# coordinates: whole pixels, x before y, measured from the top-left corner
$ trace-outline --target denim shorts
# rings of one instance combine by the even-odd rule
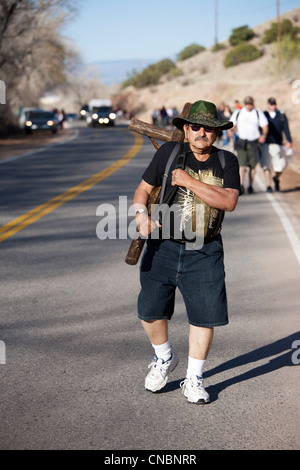
[[[138,300],[138,315],[139,319],[147,321],[159,319],[165,319],[170,320],[174,311],[176,286],[181,293],[186,307],[189,324],[200,327],[214,327],[228,324],[227,300],[226,294],[223,247],[221,235],[206,244],[199,250],[186,249],[186,244],[168,240],[149,240],[141,262],[140,271],[141,290]]]

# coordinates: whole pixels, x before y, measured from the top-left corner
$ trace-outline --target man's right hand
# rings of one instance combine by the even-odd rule
[[[155,222],[145,213],[141,213],[136,216],[136,220],[137,226],[139,232],[142,237],[147,237],[156,227],[157,226]]]

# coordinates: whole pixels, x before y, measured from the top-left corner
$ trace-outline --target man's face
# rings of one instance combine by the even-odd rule
[[[276,110],[276,104],[272,104],[268,103],[268,110],[271,112],[275,112]]]
[[[188,124],[184,126],[185,136],[189,143],[192,151],[194,151],[197,153],[203,153],[201,154],[209,153],[211,148],[217,137],[220,131],[220,128],[211,128],[213,127],[192,124]]]
[[[250,112],[254,109],[254,105],[252,104],[245,104],[245,107],[248,112]]]

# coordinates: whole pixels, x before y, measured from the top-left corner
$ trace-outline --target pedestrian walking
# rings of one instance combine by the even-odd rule
[[[182,392],[189,402],[203,404],[207,403],[211,400],[203,384],[203,368],[212,344],[214,328],[228,324],[228,318],[222,238],[220,232],[225,211],[233,211],[237,204],[240,186],[239,169],[237,158],[233,153],[225,150],[221,151],[213,145],[221,131],[233,127],[232,122],[218,120],[216,106],[210,102],[199,100],[193,104],[187,118],[177,117],[172,121],[175,126],[184,131],[185,140],[179,153],[185,162],[182,168],[176,168],[176,158],[166,176],[166,166],[177,142],[167,142],[158,149],[146,170],[134,196],[134,204],[138,229],[143,236],[148,236],[147,245],[141,262],[140,271],[141,289],[138,300],[138,316],[154,350],[154,357],[145,380],[145,389],[152,392],[160,391],[166,384],[170,374],[175,368],[178,362],[178,357],[171,344],[168,331],[168,323],[173,316],[176,287],[181,291],[184,300],[189,324],[189,348],[186,378],[181,384]],[[173,192],[175,193],[169,202],[169,213],[174,215],[171,219],[168,235],[164,235],[164,220],[159,223],[154,221],[148,216],[146,208],[149,197],[154,187],[161,185],[165,174],[166,179],[166,200]]]
[[[243,193],[245,192],[244,185],[246,171],[249,167],[249,179],[248,194],[253,193],[253,183],[255,175],[256,167],[260,160],[261,152],[260,144],[265,142],[268,130],[268,122],[263,112],[254,107],[254,100],[251,96],[247,96],[244,101],[244,105],[242,109],[234,111],[231,117],[231,121],[234,123],[236,135],[235,142],[235,149],[236,149],[240,167],[241,191]],[[234,131],[230,131],[232,136],[234,135]]]
[[[277,103],[275,97],[268,98],[267,109],[264,113],[268,121],[268,132],[266,142],[262,147],[262,163],[268,170],[269,174],[269,178],[271,181],[271,169],[275,174],[273,178],[276,191],[280,191],[280,178],[284,169],[286,166],[286,161],[284,153],[283,140],[283,135],[285,136],[286,142],[285,146],[290,153],[292,150],[292,140],[287,117],[284,112],[277,109]]]

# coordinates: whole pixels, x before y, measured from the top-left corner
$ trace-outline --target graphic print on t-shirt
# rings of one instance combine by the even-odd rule
[[[178,224],[180,232],[191,232],[198,237],[205,237],[213,233],[217,227],[219,219],[223,212],[218,209],[212,207],[202,200],[202,199],[187,188],[179,187],[174,203],[178,205],[176,221]],[[190,176],[204,183],[219,187],[223,187],[223,179],[213,175],[213,169],[202,170],[195,172],[190,168],[186,166],[185,170]]]

